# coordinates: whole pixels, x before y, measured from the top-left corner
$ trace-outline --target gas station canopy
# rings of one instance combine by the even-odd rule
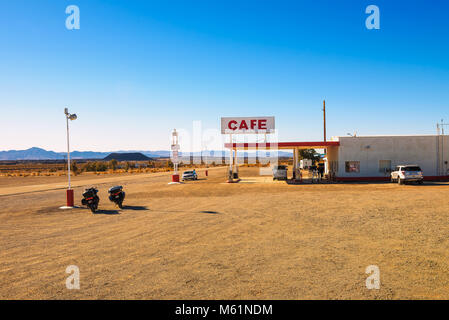
[[[307,149],[311,148],[316,149],[322,149],[331,146],[339,146],[341,142],[337,141],[320,141],[318,142],[280,142],[274,143],[270,142],[264,143],[225,143],[225,148],[232,149],[242,150],[255,149],[273,149],[277,150],[282,149]]]

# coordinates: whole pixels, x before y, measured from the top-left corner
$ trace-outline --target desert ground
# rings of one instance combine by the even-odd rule
[[[168,185],[169,173],[79,177],[73,179],[76,203],[80,204],[83,187],[94,185],[99,188],[100,204],[98,214],[93,214],[86,208],[63,210],[58,208],[65,203],[65,177],[0,177],[0,299],[449,299],[449,183],[427,183],[423,186],[382,183],[354,183],[291,185],[258,176],[258,168],[240,168],[241,183],[225,184],[225,168],[211,168],[207,178],[202,168],[199,172],[200,180],[178,185]],[[126,191],[125,208],[119,211],[107,198],[107,188],[117,184],[123,185]],[[80,269],[80,290],[66,289],[66,267],[74,264]],[[378,265],[380,272],[380,289],[367,289],[365,269],[370,265]]]

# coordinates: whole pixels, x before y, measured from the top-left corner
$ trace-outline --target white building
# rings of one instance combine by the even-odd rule
[[[331,141],[297,142],[255,143],[225,143],[225,147],[231,149],[234,158],[233,163],[237,162],[237,150],[247,150],[254,149],[259,150],[272,149],[283,150],[288,149],[293,150],[293,169],[294,173],[299,167],[299,150],[311,148],[318,149],[325,149],[327,158],[326,167],[326,172],[332,180],[340,181],[375,180],[381,181],[390,179],[390,173],[397,165],[419,165],[423,171],[425,180],[449,180],[449,135],[429,135],[417,136],[376,136],[332,137]]]
[[[426,180],[449,179],[449,135],[425,135],[423,136],[367,136],[345,137],[333,137],[330,141],[339,141],[339,146],[327,146],[328,172],[338,180],[342,181],[349,180],[384,180],[389,179],[390,171],[394,170],[395,166],[403,164],[415,164],[420,166],[423,171],[424,176]]]

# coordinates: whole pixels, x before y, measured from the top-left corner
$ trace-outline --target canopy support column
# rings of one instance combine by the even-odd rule
[[[299,180],[300,176],[299,178],[299,150],[298,148],[294,148],[293,151],[293,179],[295,180]]]
[[[238,161],[237,152],[237,148],[235,148],[234,151],[234,169],[235,167],[233,178],[238,179],[239,179],[238,172]]]
[[[232,182],[233,180],[233,154],[234,150],[235,149],[231,148],[229,150],[230,155],[229,162],[228,178],[228,182]],[[231,134],[229,135],[230,139],[230,144],[232,147],[232,136]]]

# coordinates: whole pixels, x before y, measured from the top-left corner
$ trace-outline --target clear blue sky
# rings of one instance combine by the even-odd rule
[[[322,100],[326,99],[329,137],[356,131],[360,135],[383,134],[435,134],[435,122],[443,118],[449,121],[449,1],[333,1],[228,1],[104,1],[84,0],[62,1],[0,1],[0,149],[22,149],[35,146],[57,151],[65,151],[65,125],[63,109],[66,105],[80,117],[72,125],[72,149],[106,151],[124,149],[168,149],[168,135],[173,127],[191,129],[193,120],[201,120],[204,128],[218,128],[220,116],[246,116],[275,115],[280,140],[322,140]],[[380,30],[367,30],[365,26],[365,9],[370,3],[380,7]],[[72,3],[80,7],[81,30],[67,30],[65,8]]]

